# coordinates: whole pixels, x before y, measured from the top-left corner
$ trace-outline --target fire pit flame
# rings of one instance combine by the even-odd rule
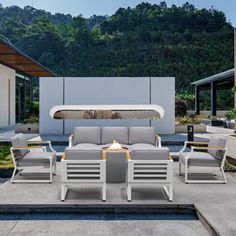
[[[113,140],[113,144],[106,149],[110,150],[123,150],[122,146],[115,140]]]

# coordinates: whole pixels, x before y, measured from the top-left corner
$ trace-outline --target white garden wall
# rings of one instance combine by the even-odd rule
[[[14,125],[15,123],[15,71],[1,64],[0,65],[0,127],[4,127],[10,125]]]
[[[61,78],[40,78],[40,134],[70,134],[73,130],[75,126],[149,126],[151,125],[156,127],[157,131],[163,134],[175,133],[175,79],[171,78],[129,77],[108,77],[110,78],[99,77],[93,78],[69,77]],[[53,120],[49,114],[51,108],[56,105],[100,105],[111,104],[154,104],[161,105],[165,110],[165,115],[163,119],[155,121],[143,120],[67,120],[63,121],[59,120]]]

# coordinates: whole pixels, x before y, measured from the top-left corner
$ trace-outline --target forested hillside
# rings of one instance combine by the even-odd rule
[[[213,9],[197,9],[192,5],[187,3],[180,7],[175,6],[167,7],[166,3],[162,2],[158,6],[147,3],[138,4],[135,8],[119,9],[113,16],[96,16],[86,19],[81,16],[74,17],[70,15],[58,14],[54,15],[48,12],[30,7],[20,8],[15,6],[6,8],[0,7],[0,36],[6,38],[16,46],[44,65],[48,67],[59,75],[76,76],[173,76],[177,78],[177,89],[179,93],[187,91],[191,92],[192,88],[188,83],[233,67],[233,26],[226,21],[224,13]]]

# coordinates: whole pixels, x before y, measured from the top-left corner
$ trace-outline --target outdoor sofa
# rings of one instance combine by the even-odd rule
[[[158,187],[163,186],[166,193],[171,202],[173,198],[172,175],[172,159],[170,158],[169,149],[165,147],[161,147],[161,139],[159,135],[157,135],[154,127],[75,127],[74,132],[69,139],[69,146],[65,151],[65,155],[62,161],[62,200],[64,200],[69,185],[72,184],[85,182],[88,183],[99,184],[103,189],[103,197],[104,195],[105,187],[104,180],[109,183],[109,178],[113,178],[116,174],[118,178],[125,173],[125,177],[123,182],[126,182],[127,188],[126,186],[128,200],[131,201],[131,190],[135,187]],[[119,151],[108,153],[102,148],[109,147],[115,139],[123,147],[127,148],[118,156]],[[91,169],[87,169],[87,174],[85,169],[81,170],[81,164],[85,164],[82,162],[86,162],[86,167],[90,162],[90,165],[97,165],[92,173]],[[121,159],[123,153],[125,156],[125,160],[122,165],[118,164],[116,161]],[[115,162],[111,165],[107,165],[112,158]],[[71,171],[71,165],[74,165],[73,174]],[[92,178],[91,175],[96,174],[96,178]],[[113,155],[108,158],[109,154]],[[97,171],[98,169],[103,171]]]

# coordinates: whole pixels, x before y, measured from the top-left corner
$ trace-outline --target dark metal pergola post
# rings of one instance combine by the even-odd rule
[[[216,112],[217,114],[216,109],[216,84],[213,80],[213,82],[211,82],[211,114],[212,116],[216,116]]]
[[[195,86],[195,111],[196,115],[200,115],[200,87],[199,86]]]

